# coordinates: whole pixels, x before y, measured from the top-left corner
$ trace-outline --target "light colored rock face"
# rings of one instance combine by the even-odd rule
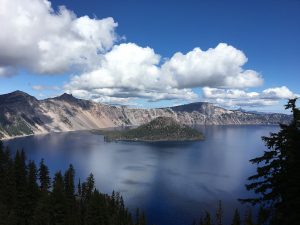
[[[25,93],[17,91],[9,94],[0,96],[0,138],[7,138],[25,135],[67,131],[85,130],[125,126],[137,126],[149,122],[155,118],[162,116],[167,117],[171,117],[184,124],[191,125],[226,125],[259,124],[270,124],[287,123],[291,120],[290,116],[283,114],[259,114],[227,110],[213,105],[209,103],[196,103],[168,108],[152,109],[134,109],[126,107],[119,107],[101,104],[90,101],[77,99],[70,95],[65,94],[59,97],[40,101]]]

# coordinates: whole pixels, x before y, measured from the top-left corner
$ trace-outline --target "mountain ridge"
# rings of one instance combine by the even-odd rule
[[[98,129],[111,127],[132,126],[138,126],[147,123],[156,118],[162,116],[172,117],[182,124],[191,125],[246,125],[289,123],[291,116],[278,113],[264,114],[244,112],[236,110],[228,110],[207,102],[199,102],[183,105],[171,107],[148,109],[131,108],[124,106],[114,106],[76,98],[69,94],[63,94],[57,97],[40,100],[24,92],[16,91],[11,93],[0,95],[0,139],[9,138],[26,135],[43,134],[54,132],[62,132],[69,131]]]

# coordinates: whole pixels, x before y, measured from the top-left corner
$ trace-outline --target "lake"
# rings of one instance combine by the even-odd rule
[[[145,211],[149,224],[164,225],[190,225],[194,218],[199,219],[204,210],[212,211],[213,216],[219,200],[222,200],[225,220],[229,224],[235,207],[241,207],[237,199],[251,195],[245,189],[246,178],[255,172],[255,166],[249,163],[249,159],[259,156],[266,148],[260,137],[278,131],[278,126],[205,126],[197,128],[205,134],[205,140],[198,142],[161,142],[153,143],[131,142],[105,142],[102,136],[86,131],[63,133],[57,133],[19,138],[5,141],[4,145],[9,145],[13,151],[24,148],[28,158],[34,160],[38,163],[43,157],[52,174],[58,170],[64,171],[71,162],[75,166],[77,178],[85,179],[91,172],[95,176],[97,188],[102,192],[109,193],[113,190],[121,192],[126,204],[133,212],[137,206]]]

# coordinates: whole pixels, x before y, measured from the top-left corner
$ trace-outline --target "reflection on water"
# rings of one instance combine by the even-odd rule
[[[244,185],[247,177],[254,172],[255,167],[249,164],[249,159],[261,154],[265,148],[260,138],[279,129],[275,126],[209,126],[197,128],[205,134],[205,141],[199,142],[162,143],[104,142],[102,136],[86,131],[53,134],[21,138],[5,141],[14,150],[23,147],[27,153],[28,157],[38,162],[44,158],[52,173],[58,170],[65,170],[71,162],[74,166],[78,177],[85,178],[91,171],[95,176],[97,186],[101,191],[109,193],[113,190],[120,191],[130,209],[140,207],[145,210],[149,220],[157,225],[172,224],[176,225],[191,224],[192,218],[199,218],[203,209],[214,210],[219,199],[223,200],[225,214],[231,214],[234,207],[239,206],[236,199],[250,194],[245,191]],[[225,219],[229,221],[231,216]]]

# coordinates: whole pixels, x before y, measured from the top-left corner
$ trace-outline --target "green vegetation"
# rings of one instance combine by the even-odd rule
[[[195,129],[192,128],[185,125],[180,124],[176,121],[169,117],[159,117],[146,124],[142,125],[137,128],[124,131],[101,131],[107,141],[186,141],[199,140],[203,140],[203,135]]]
[[[10,124],[2,125],[0,122],[0,138],[4,136],[2,135],[1,134],[1,133],[5,133],[9,135],[10,136],[27,135],[32,134],[34,133],[30,127],[24,121],[20,119],[16,119],[16,122],[12,124]]]
[[[45,165],[44,160],[41,161],[38,168],[32,160],[26,163],[24,151],[17,152],[14,157],[10,155],[10,150],[3,147],[1,140],[0,142],[0,225],[146,225],[146,220],[144,214],[138,214],[136,222],[133,221],[131,215],[125,207],[122,196],[118,193],[113,192],[111,196],[99,192],[95,187],[95,182],[92,174],[82,183],[79,182],[76,189],[74,182],[75,170],[71,164],[68,169],[64,174],[60,170],[56,173],[52,182],[49,173],[48,167]]]
[[[292,122],[288,125],[280,125],[281,130],[277,133],[271,133],[269,137],[262,137],[263,140],[268,148],[262,156],[252,159],[251,162],[258,165],[256,174],[248,178],[251,183],[247,184],[246,186],[248,190],[252,190],[256,193],[258,197],[247,199],[242,199],[241,201],[261,205],[260,216],[260,224],[283,225],[298,225],[300,220],[300,135],[300,110],[296,106],[296,99],[291,99],[286,106],[286,109],[291,109],[293,116]]]

